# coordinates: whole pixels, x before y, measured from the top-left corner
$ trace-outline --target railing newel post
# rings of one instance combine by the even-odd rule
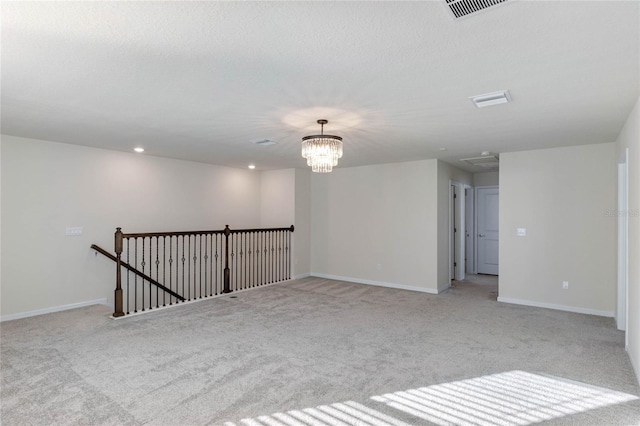
[[[114,310],[113,317],[119,317],[124,316],[123,307],[123,296],[121,282],[121,256],[123,249],[123,234],[120,227],[117,227],[115,234],[115,238],[116,266],[116,288],[114,294]]]
[[[231,231],[228,225],[225,225],[224,233],[225,237],[225,257],[224,278],[224,282],[223,293],[229,293],[233,290],[230,289],[230,279],[229,256],[229,238]]]

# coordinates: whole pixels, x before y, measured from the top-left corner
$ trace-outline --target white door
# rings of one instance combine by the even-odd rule
[[[476,274],[474,262],[475,257],[474,252],[474,233],[475,235],[474,226],[474,189],[469,187],[464,189],[465,193],[465,272],[469,274]]]
[[[476,188],[476,203],[477,219],[476,223],[477,247],[477,272],[480,274],[498,275],[498,257],[499,251],[498,238],[499,222],[498,218],[499,198],[499,192],[498,187]]]

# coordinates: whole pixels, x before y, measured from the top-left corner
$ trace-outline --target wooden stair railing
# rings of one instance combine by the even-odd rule
[[[147,275],[142,273],[125,262],[120,261],[120,265],[143,279],[148,281],[155,286],[181,301],[185,301],[185,298],[180,295]],[[113,255],[100,247],[92,243],[91,248],[96,251],[107,257],[117,263],[117,258]]]
[[[117,228],[114,236],[115,256],[94,244],[91,248],[116,262],[116,286],[114,294],[114,317],[160,307],[247,289],[290,279],[291,275],[291,235],[295,229],[293,225],[287,228],[267,228],[232,230],[227,225],[224,230],[144,233],[123,233],[121,228]]]

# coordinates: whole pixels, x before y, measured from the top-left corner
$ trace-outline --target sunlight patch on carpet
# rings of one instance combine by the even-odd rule
[[[560,378],[518,371],[497,374],[370,397],[375,401],[414,417],[441,426],[459,425],[494,426],[524,426],[638,399],[637,396]],[[239,424],[226,422],[226,426],[411,426],[403,421],[353,401],[339,403],[242,419]]]
[[[391,407],[438,425],[528,425],[637,399],[637,396],[559,378],[534,374],[521,371],[513,371],[476,378],[376,396],[370,399],[384,403]]]
[[[410,425],[392,417],[353,401],[346,401],[346,402],[320,406],[313,408],[308,408],[301,410],[294,410],[283,413],[276,413],[269,416],[261,416],[251,419],[249,418],[240,420],[240,425],[253,426],[337,426],[349,425],[392,426],[410,426]],[[225,426],[239,426],[234,423],[226,421]]]

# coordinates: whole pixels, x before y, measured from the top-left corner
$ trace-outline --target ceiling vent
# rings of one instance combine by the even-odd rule
[[[476,107],[481,108],[501,104],[507,103],[511,101],[511,97],[508,90],[504,90],[497,92],[489,93],[481,95],[473,96],[469,98],[474,104]]]
[[[495,168],[499,167],[499,158],[493,154],[489,156],[485,156],[477,157],[462,159],[459,161],[465,162],[470,165],[489,169],[490,168]]]
[[[252,140],[251,143],[261,146],[269,146],[274,145],[277,143],[275,141],[268,139],[262,138],[264,139],[260,139]]]
[[[451,12],[455,18],[459,18],[467,16],[488,8],[495,6],[502,3],[506,2],[508,0],[445,0],[448,7]]]

